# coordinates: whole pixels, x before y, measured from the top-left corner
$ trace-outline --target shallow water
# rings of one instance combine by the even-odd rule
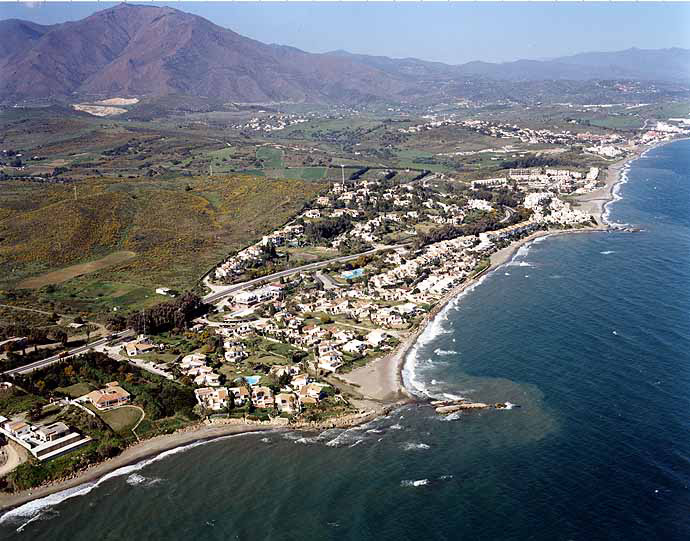
[[[358,429],[328,431],[318,436],[292,433],[241,436],[195,446],[104,481],[87,493],[40,510],[35,503],[0,519],[0,539],[117,539],[574,539],[690,539],[690,394],[690,142],[684,141],[656,149],[632,165],[620,190],[621,199],[609,207],[611,221],[641,226],[643,233],[600,233],[549,237],[522,249],[513,261],[488,275],[478,286],[450,306],[427,331],[415,353],[414,385],[432,396],[464,396],[483,401],[508,401],[520,406],[507,411],[483,411],[440,418],[427,406],[409,406]]]

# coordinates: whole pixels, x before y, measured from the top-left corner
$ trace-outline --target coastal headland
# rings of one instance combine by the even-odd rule
[[[636,158],[650,147],[646,147],[635,151],[633,155],[609,166],[604,186],[594,191],[573,198],[572,203],[579,209],[589,213],[596,219],[597,225],[584,228],[534,232],[491,254],[489,265],[450,291],[439,301],[414,330],[402,339],[395,349],[388,354],[338,377],[356,388],[363,398],[352,402],[359,408],[358,413],[332,419],[322,425],[305,423],[281,424],[235,420],[230,422],[200,423],[167,435],[159,436],[131,445],[116,457],[90,467],[69,478],[33,489],[15,493],[0,495],[0,509],[7,509],[72,488],[97,481],[106,475],[126,466],[137,463],[167,451],[197,442],[207,441],[234,435],[265,431],[306,430],[316,431],[334,427],[345,428],[366,422],[404,404],[420,400],[404,384],[403,371],[408,355],[422,333],[447,304],[471,287],[475,286],[481,278],[510,261],[519,248],[541,237],[562,234],[600,232],[610,229],[605,220],[605,204],[614,199],[614,188],[621,180],[621,174],[628,162]]]

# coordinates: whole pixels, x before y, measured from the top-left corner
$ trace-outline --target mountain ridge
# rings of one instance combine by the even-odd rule
[[[157,96],[181,94],[218,98],[250,103],[289,101],[294,102],[354,103],[375,100],[404,100],[437,92],[428,83],[440,83],[454,88],[469,80],[513,81],[627,79],[680,83],[690,83],[690,50],[676,48],[656,50],[632,49],[608,53],[591,52],[548,60],[519,60],[500,64],[478,61],[455,65],[410,58],[399,59],[339,51],[311,53],[286,45],[262,43],[215,24],[207,19],[172,8],[144,5],[121,4],[96,12],[81,20],[46,26],[16,19],[0,20],[0,32],[4,37],[0,46],[0,96],[4,99],[65,98],[120,95]]]

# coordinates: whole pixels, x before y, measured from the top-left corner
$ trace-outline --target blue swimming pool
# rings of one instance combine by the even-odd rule
[[[261,376],[257,375],[252,375],[254,376],[247,376],[243,379],[246,379],[249,384],[253,386],[258,384],[260,380]],[[237,382],[241,381],[241,378],[238,378],[234,380]]]
[[[361,277],[363,275],[364,269],[362,268],[357,268],[359,269],[354,269],[350,271],[345,271],[341,272],[341,276],[349,280],[355,278]]]

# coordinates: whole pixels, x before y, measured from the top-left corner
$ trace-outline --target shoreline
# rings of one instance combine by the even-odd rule
[[[675,140],[644,148],[636,148],[633,155],[609,165],[604,186],[592,192],[574,197],[572,202],[574,207],[587,211],[595,217],[599,225],[588,228],[538,231],[518,240],[491,254],[489,266],[444,295],[420,323],[418,327],[401,341],[394,350],[364,366],[338,377],[346,383],[355,386],[365,398],[352,401],[365,406],[367,410],[315,425],[303,424],[287,425],[236,423],[197,424],[172,434],[160,435],[129,446],[120,455],[89,467],[72,477],[35,488],[15,493],[0,493],[0,518],[10,510],[30,502],[90,483],[96,484],[112,472],[187,445],[211,441],[228,436],[273,431],[298,430],[312,431],[335,427],[350,427],[367,422],[395,408],[420,399],[413,391],[406,387],[403,374],[409,354],[428,327],[447,305],[485,277],[510,261],[521,247],[541,237],[577,233],[605,232],[609,226],[604,217],[607,204],[616,200],[615,187],[622,182],[621,174],[629,163],[640,157],[644,152]]]
[[[482,279],[510,261],[521,247],[543,237],[569,234],[605,232],[612,226],[605,218],[607,204],[616,200],[615,188],[623,181],[622,174],[630,163],[648,151],[659,146],[676,141],[676,139],[650,146],[635,148],[632,155],[612,163],[607,169],[604,186],[588,193],[574,196],[572,200],[573,207],[589,213],[596,219],[598,225],[584,228],[538,231],[519,239],[500,249],[490,255],[490,266],[446,294],[420,323],[418,328],[404,338],[392,352],[340,377],[346,382],[354,385],[371,399],[384,402],[397,397],[398,404],[413,402],[419,399],[413,390],[407,387],[404,380],[404,373],[410,351],[414,348],[419,338],[438,315],[448,304],[461,295],[469,288],[475,286]]]

